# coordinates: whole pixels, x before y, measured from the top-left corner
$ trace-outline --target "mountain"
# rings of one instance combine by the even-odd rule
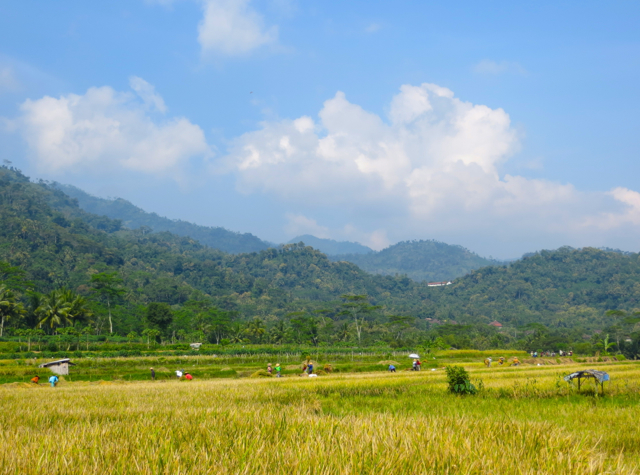
[[[371,248],[355,242],[343,241],[337,241],[330,239],[318,238],[309,234],[300,236],[299,236],[289,241],[288,244],[303,242],[304,244],[319,250],[328,255],[353,254],[367,254],[373,252]]]
[[[446,244],[441,242],[420,240],[400,242],[381,251],[361,254],[333,255],[329,257],[335,261],[348,261],[371,273],[386,275],[405,275],[417,281],[447,281],[463,276],[472,270],[491,265],[502,264],[497,261],[484,258],[460,246]]]
[[[254,252],[273,247],[250,233],[239,233],[230,231],[221,227],[207,227],[180,220],[174,220],[159,216],[155,213],[148,213],[122,198],[106,199],[93,196],[74,186],[54,183],[53,186],[78,201],[80,208],[92,214],[106,216],[110,218],[120,220],[125,227],[132,229],[147,227],[156,232],[166,231],[177,235],[190,237],[209,247],[233,254],[248,252]]]
[[[480,267],[446,286],[435,287],[400,276],[371,275],[348,261],[333,262],[312,247],[296,244],[236,255],[207,247],[192,239],[165,232],[155,233],[146,228],[126,229],[120,221],[89,213],[80,208],[77,201],[45,182],[34,183],[16,170],[0,168],[0,280],[11,287],[16,280],[15,267],[22,270],[37,292],[44,293],[65,286],[86,297],[94,308],[96,326],[104,325],[106,306],[91,293],[91,276],[100,272],[114,273],[122,279],[123,297],[111,305],[116,333],[142,332],[147,304],[160,301],[171,305],[175,316],[169,331],[193,332],[201,313],[197,303],[205,301],[229,312],[235,322],[224,331],[234,331],[237,338],[246,338],[245,322],[260,322],[268,333],[275,329],[288,340],[370,345],[387,344],[402,346],[426,345],[438,338],[447,345],[462,348],[517,347],[556,348],[583,341],[583,335],[599,330],[618,339],[634,337],[634,320],[621,320],[604,312],[613,309],[635,312],[640,310],[640,254],[605,251],[592,248],[541,251],[508,265]],[[364,317],[367,323],[359,328],[363,341],[356,341],[354,321],[341,305],[343,294],[368,295],[370,303],[381,308]],[[10,319],[8,326],[34,326],[31,313],[23,319]],[[26,293],[16,286],[24,305],[30,305]],[[496,320],[504,326],[501,332],[488,323]],[[264,332],[251,335],[251,341],[260,341]]]

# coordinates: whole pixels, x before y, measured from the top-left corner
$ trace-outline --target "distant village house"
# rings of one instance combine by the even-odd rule
[[[502,328],[503,325],[497,321],[494,321],[490,323],[488,324],[497,328]]]
[[[429,287],[442,286],[450,285],[453,283],[450,281],[447,281],[443,282],[430,282],[427,284]]]

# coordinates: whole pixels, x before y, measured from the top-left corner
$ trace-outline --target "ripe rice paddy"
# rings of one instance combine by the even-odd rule
[[[197,379],[191,382],[168,380],[152,382],[65,381],[56,388],[19,383],[0,386],[0,473],[23,474],[103,474],[107,473],[178,474],[357,474],[368,473],[401,474],[636,474],[640,465],[640,366],[634,362],[613,363],[481,368],[481,364],[465,364],[474,382],[482,380],[483,390],[476,396],[457,396],[446,393],[445,371],[343,374],[308,378]],[[598,395],[590,382],[579,392],[563,381],[560,376],[588,367],[608,371],[613,381],[605,384],[605,397]]]

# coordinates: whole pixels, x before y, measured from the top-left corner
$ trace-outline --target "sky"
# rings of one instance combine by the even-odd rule
[[[220,226],[279,243],[303,234],[359,242],[378,250],[405,239],[433,239],[463,246],[484,256],[507,259],[540,249],[593,246],[640,252],[640,15],[640,3],[629,1],[477,2],[473,1],[165,0],[14,2],[0,1],[0,157],[32,177],[74,185],[98,197],[121,197],[148,211],[209,226]]]

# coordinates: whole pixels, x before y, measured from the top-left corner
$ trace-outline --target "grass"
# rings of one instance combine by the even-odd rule
[[[500,367],[484,368],[481,362],[465,364],[473,380],[482,379],[484,388],[478,396],[459,397],[447,393],[444,371],[337,374],[316,378],[215,379],[186,382],[167,380],[152,382],[63,381],[57,389],[17,382],[0,386],[0,473],[23,474],[141,473],[146,474],[341,474],[364,473],[407,474],[636,474],[640,465],[640,390],[640,366],[632,361],[588,366],[608,371],[612,379],[603,398],[587,383],[579,394],[560,377],[586,365]]]

